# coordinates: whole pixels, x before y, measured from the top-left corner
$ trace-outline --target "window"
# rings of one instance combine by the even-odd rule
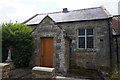
[[[94,46],[94,39],[93,36],[94,38],[93,29],[79,29],[78,32],[78,48],[93,48]]]

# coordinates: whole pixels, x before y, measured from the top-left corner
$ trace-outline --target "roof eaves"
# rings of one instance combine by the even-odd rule
[[[39,24],[37,24],[25,24],[28,26],[35,26]]]
[[[114,37],[120,37],[120,35],[111,35]]]
[[[120,15],[113,15],[113,17],[120,17]]]
[[[76,22],[80,22],[89,21],[102,20],[106,20],[110,18],[102,18],[100,19],[95,19],[85,20],[81,20],[69,21],[57,22],[56,23],[53,19],[54,23],[58,24],[61,23],[65,23]],[[26,24],[29,26],[34,26],[39,25],[42,21],[38,24]]]
[[[62,23],[66,23],[75,22],[80,22],[89,21],[102,20],[106,20],[110,18],[102,18],[100,19],[95,19],[85,20],[81,20],[69,21],[60,22],[56,22],[56,24]]]

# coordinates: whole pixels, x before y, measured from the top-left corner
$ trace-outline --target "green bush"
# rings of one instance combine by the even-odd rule
[[[2,62],[6,62],[5,61],[7,58],[8,52],[8,48],[11,47],[12,49],[12,59],[16,67],[24,67],[28,66],[30,59],[31,61],[31,56],[33,49],[32,39],[32,35],[30,33],[32,30],[32,28],[28,26],[21,24],[14,23],[16,24],[10,23],[5,23],[7,24],[3,24],[1,25],[2,29]]]

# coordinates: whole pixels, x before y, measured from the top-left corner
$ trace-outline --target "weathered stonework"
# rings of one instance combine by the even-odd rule
[[[66,75],[68,67],[66,64],[68,64],[65,59],[65,44],[64,31],[63,29],[59,29],[61,28],[59,27],[48,17],[47,17],[40,23],[41,24],[37,26],[36,30],[34,30],[32,34],[34,39],[33,44],[34,42],[34,49],[35,49],[33,54],[33,58],[32,62],[34,66],[36,65],[40,66],[40,38],[43,37],[53,37],[53,66],[56,70],[57,74],[58,72],[61,73],[66,73],[62,75]]]
[[[71,50],[71,63],[70,61],[71,65],[71,68],[81,68],[96,69],[104,67],[110,67],[110,57],[109,42],[109,29],[110,25],[109,27],[108,22],[107,20],[99,20],[95,21],[86,21],[80,22],[64,23],[56,24],[58,25],[62,28],[72,37]],[[94,48],[92,49],[81,49],[77,48],[78,39],[77,30],[80,29],[92,29],[90,28],[94,29]]]
[[[43,37],[53,37],[53,67],[55,68],[56,72],[57,73],[61,73],[65,76],[70,68],[72,69],[79,68],[93,69],[108,68],[110,67],[110,56],[109,31],[109,26],[110,28],[112,27],[108,25],[108,20],[106,19],[102,20],[90,21],[72,22],[64,23],[55,23],[51,18],[47,16],[42,21],[36,28],[32,33],[34,40],[34,46],[35,50],[34,50],[32,62],[34,66],[36,65],[40,66],[40,38]],[[77,33],[78,29],[93,29],[94,31],[94,48],[90,49],[81,49],[77,47],[78,41],[78,35]],[[70,45],[70,41],[65,38],[66,33],[69,34],[72,39],[72,41]]]
[[[9,78],[10,70],[10,64],[4,63],[0,63],[0,79]]]

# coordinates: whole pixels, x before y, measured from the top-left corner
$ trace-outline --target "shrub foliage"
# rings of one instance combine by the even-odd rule
[[[16,24],[14,24],[10,22],[10,23],[3,24],[1,25],[2,29],[2,63],[3,61],[4,63],[7,58],[8,52],[8,48],[10,48],[11,46],[12,50],[11,48],[12,52],[12,59],[16,67],[24,67],[28,66],[30,59],[31,61],[31,56],[33,49],[32,39],[32,35],[30,33],[32,30],[32,28],[28,26],[21,24],[14,23]]]

